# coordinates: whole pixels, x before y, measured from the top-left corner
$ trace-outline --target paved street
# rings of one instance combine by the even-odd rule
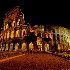
[[[64,59],[65,58],[60,58],[60,57],[49,54],[43,53],[33,53],[35,54],[30,54],[20,55],[15,57],[11,57],[6,59],[0,60],[0,70],[64,70],[69,69],[70,70],[70,60]]]

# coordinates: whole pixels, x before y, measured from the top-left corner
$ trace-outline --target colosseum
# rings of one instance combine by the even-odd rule
[[[16,7],[7,12],[4,18],[3,23],[3,27],[0,34],[0,51],[19,51],[17,50],[24,51],[28,51],[32,49],[34,50],[43,51],[52,51],[54,50],[52,49],[57,46],[58,51],[59,50],[68,51],[70,47],[70,30],[69,30],[66,28],[59,26],[49,25],[43,26],[45,25],[36,25],[32,26],[28,23],[25,23],[24,16],[23,12],[22,14],[20,7],[19,9],[19,6],[16,6]],[[55,46],[54,45],[55,43]]]

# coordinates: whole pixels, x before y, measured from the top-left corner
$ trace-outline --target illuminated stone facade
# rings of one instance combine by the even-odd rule
[[[1,31],[0,38],[0,51],[15,51],[19,50],[24,51],[30,50],[32,49],[42,51],[47,51],[47,50],[51,51],[52,49],[52,44],[53,46],[55,42],[57,46],[59,43],[60,45],[64,45],[64,48],[62,49],[68,50],[68,47],[70,47],[70,30],[69,30],[66,28],[60,26],[46,25],[47,26],[42,25],[38,26],[39,25],[32,26],[29,24],[28,23],[26,24],[24,20],[24,15],[21,11],[19,7],[18,6],[16,7],[7,13],[6,14],[3,22],[4,22],[3,26],[3,30]],[[34,42],[30,42],[28,43],[26,39],[30,36],[30,33],[34,33],[37,38],[38,39]],[[47,41],[46,41],[43,39],[51,39]],[[46,47],[49,46],[48,48]],[[58,48],[59,50],[59,47]]]

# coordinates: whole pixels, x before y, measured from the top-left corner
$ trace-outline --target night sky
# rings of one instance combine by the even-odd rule
[[[39,26],[40,24],[47,25],[47,24],[54,25],[63,26],[69,29],[70,29],[70,17],[68,13],[69,12],[65,7],[67,6],[63,5],[65,6],[60,6],[60,4],[58,5],[56,4],[55,6],[53,3],[49,3],[49,4],[46,2],[33,2],[35,1],[31,2],[28,1],[24,0],[26,1],[22,0],[24,1],[20,0],[19,1],[17,0],[11,0],[13,1],[9,0],[8,1],[6,0],[2,0],[0,3],[0,27],[2,27],[3,21],[3,19],[5,15],[8,11],[16,6],[19,6],[24,14],[25,16],[24,15],[25,21],[26,23],[30,23],[32,25],[38,24]]]

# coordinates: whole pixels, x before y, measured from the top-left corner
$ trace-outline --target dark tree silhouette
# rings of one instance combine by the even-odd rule
[[[26,41],[29,42],[34,42],[38,39],[37,38],[33,32],[31,32],[29,36],[28,35]]]
[[[52,38],[43,38],[43,40],[47,42],[52,40],[50,39]]]

